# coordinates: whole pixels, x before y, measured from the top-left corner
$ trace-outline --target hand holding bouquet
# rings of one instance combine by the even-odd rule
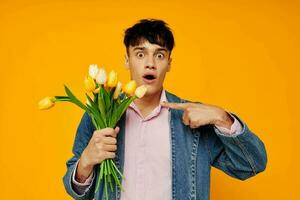
[[[98,68],[97,65],[93,64],[89,66],[89,75],[85,77],[84,84],[86,91],[85,95],[87,99],[85,104],[80,101],[65,84],[64,88],[67,96],[61,96],[47,97],[41,100],[38,105],[39,109],[43,110],[48,109],[54,106],[56,102],[70,102],[80,107],[88,113],[94,126],[98,130],[109,127],[114,128],[132,101],[133,101],[137,98],[142,98],[145,94],[147,90],[146,86],[143,85],[136,88],[136,83],[133,79],[122,87],[122,83],[117,79],[117,73],[113,70],[107,75],[104,68]],[[112,159],[107,159],[100,163],[100,170],[96,186],[95,194],[99,188],[100,184],[104,179],[104,186],[106,194],[106,199],[108,199],[108,184],[112,192],[115,184],[122,190],[123,190],[121,183],[118,177],[118,173],[123,179],[123,176]]]

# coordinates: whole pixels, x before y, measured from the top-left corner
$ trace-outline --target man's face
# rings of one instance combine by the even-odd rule
[[[130,71],[131,79],[136,81],[138,86],[142,85],[146,85],[148,89],[146,95],[149,96],[157,94],[162,88],[166,73],[170,70],[170,62],[171,64],[170,52],[164,47],[154,44],[149,43],[146,39],[139,44],[140,45],[134,46],[129,46],[128,51],[128,55],[126,55],[126,64]]]

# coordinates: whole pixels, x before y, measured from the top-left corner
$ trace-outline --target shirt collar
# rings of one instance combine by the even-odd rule
[[[136,105],[135,105],[133,101],[129,106],[129,108],[133,109],[138,115],[140,115],[141,118],[143,118],[143,120],[150,120],[150,119],[159,115],[162,109],[169,109],[165,107],[162,107],[160,103],[165,102],[167,102],[166,93],[164,88],[163,87],[160,98],[160,102],[158,106],[154,108],[154,110],[145,118],[144,119],[140,111]]]

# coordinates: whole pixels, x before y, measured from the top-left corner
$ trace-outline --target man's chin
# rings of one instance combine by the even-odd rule
[[[147,89],[147,91],[145,95],[145,96],[149,97],[154,96],[160,94],[160,93],[162,89],[163,88],[156,88],[152,86],[146,85]]]

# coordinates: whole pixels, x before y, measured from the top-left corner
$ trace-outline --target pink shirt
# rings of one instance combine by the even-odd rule
[[[133,102],[126,111],[125,150],[124,175],[125,179],[122,183],[124,187],[124,192],[121,193],[121,200],[141,200],[139,199],[148,200],[164,200],[171,199],[171,161],[170,132],[168,112],[168,109],[160,105],[153,110],[145,119]],[[163,90],[160,101],[167,101],[165,94]]]
[[[171,145],[168,109],[159,105],[145,118],[141,114],[135,103],[131,103],[126,112],[125,142],[124,165],[124,169],[123,173],[125,178],[122,182],[122,186],[124,187],[124,192],[121,192],[121,200],[154,200],[171,200],[171,184],[172,180],[171,175]],[[231,115],[234,119],[234,123],[232,125],[230,130],[222,127],[217,127],[224,135],[240,134],[242,130],[241,124]],[[82,185],[75,180],[74,171],[73,176],[74,189],[81,195],[91,182],[92,181],[93,173],[90,176]],[[165,90],[163,90],[160,101],[167,101]]]

